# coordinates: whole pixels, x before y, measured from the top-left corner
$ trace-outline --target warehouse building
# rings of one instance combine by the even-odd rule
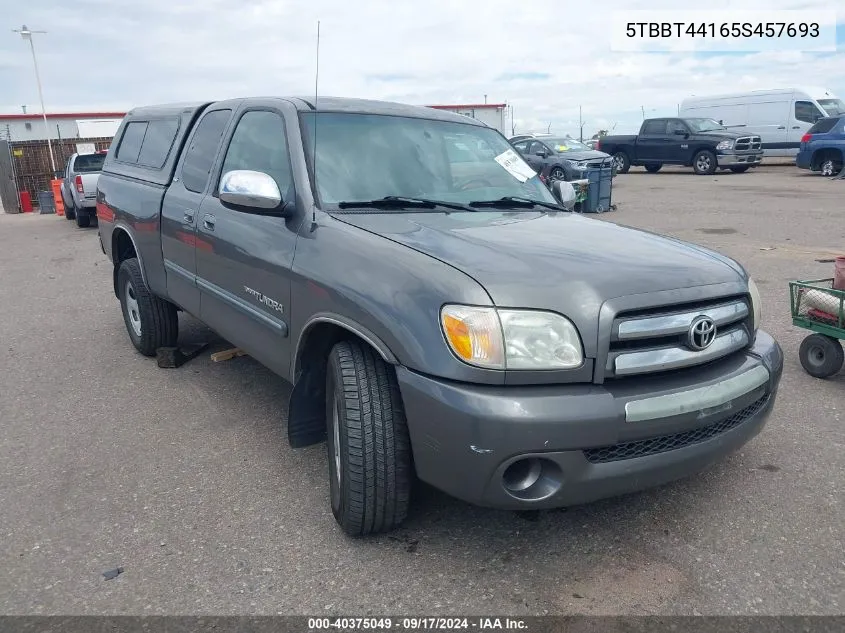
[[[48,138],[52,141],[63,139],[112,138],[125,114],[121,112],[69,112],[67,113],[48,113],[46,128],[43,116],[39,113],[0,114],[0,138],[14,143],[28,141],[42,141]]]
[[[507,136],[507,128],[506,123],[508,108],[507,104],[502,103],[492,104],[483,103],[485,104],[443,105],[431,105],[427,107],[448,111],[474,118],[499,131],[503,134]]]

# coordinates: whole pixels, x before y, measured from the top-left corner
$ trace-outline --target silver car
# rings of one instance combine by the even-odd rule
[[[65,207],[65,217],[69,220],[75,219],[79,227],[90,227],[91,218],[96,216],[96,204],[97,184],[107,152],[106,150],[90,154],[74,154],[69,158],[61,188],[62,201]]]

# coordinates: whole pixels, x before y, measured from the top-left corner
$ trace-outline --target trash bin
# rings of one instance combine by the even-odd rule
[[[581,212],[601,212],[610,210],[612,207],[612,163],[608,160],[602,168],[589,168],[583,172],[582,178],[589,181],[588,193],[586,199],[582,204]]]
[[[55,203],[52,191],[39,191],[37,195],[39,210],[39,214],[55,214]]]

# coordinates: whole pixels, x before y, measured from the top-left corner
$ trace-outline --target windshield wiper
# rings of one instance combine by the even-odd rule
[[[337,204],[340,209],[353,208],[377,208],[400,209],[414,208],[433,209],[440,207],[456,210],[465,211],[477,211],[468,206],[456,203],[445,201],[420,198],[397,196],[387,196],[379,199],[363,201],[342,201]]]
[[[557,211],[567,211],[564,207],[556,204],[539,201],[527,198],[512,196],[508,196],[494,200],[472,201],[469,206],[478,208],[482,207],[493,208],[512,208],[516,207],[523,208],[531,208],[538,206]]]

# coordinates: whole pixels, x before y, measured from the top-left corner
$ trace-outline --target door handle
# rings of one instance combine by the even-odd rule
[[[183,220],[185,223],[192,224],[195,216],[194,211],[188,210],[187,209],[184,213]]]
[[[800,129],[800,126],[793,126],[792,129]]]
[[[210,231],[214,231],[215,223],[216,219],[214,215],[209,214],[204,216],[203,221],[203,226],[206,230]]]
[[[779,126],[775,129],[782,130],[787,128],[784,126]]]

